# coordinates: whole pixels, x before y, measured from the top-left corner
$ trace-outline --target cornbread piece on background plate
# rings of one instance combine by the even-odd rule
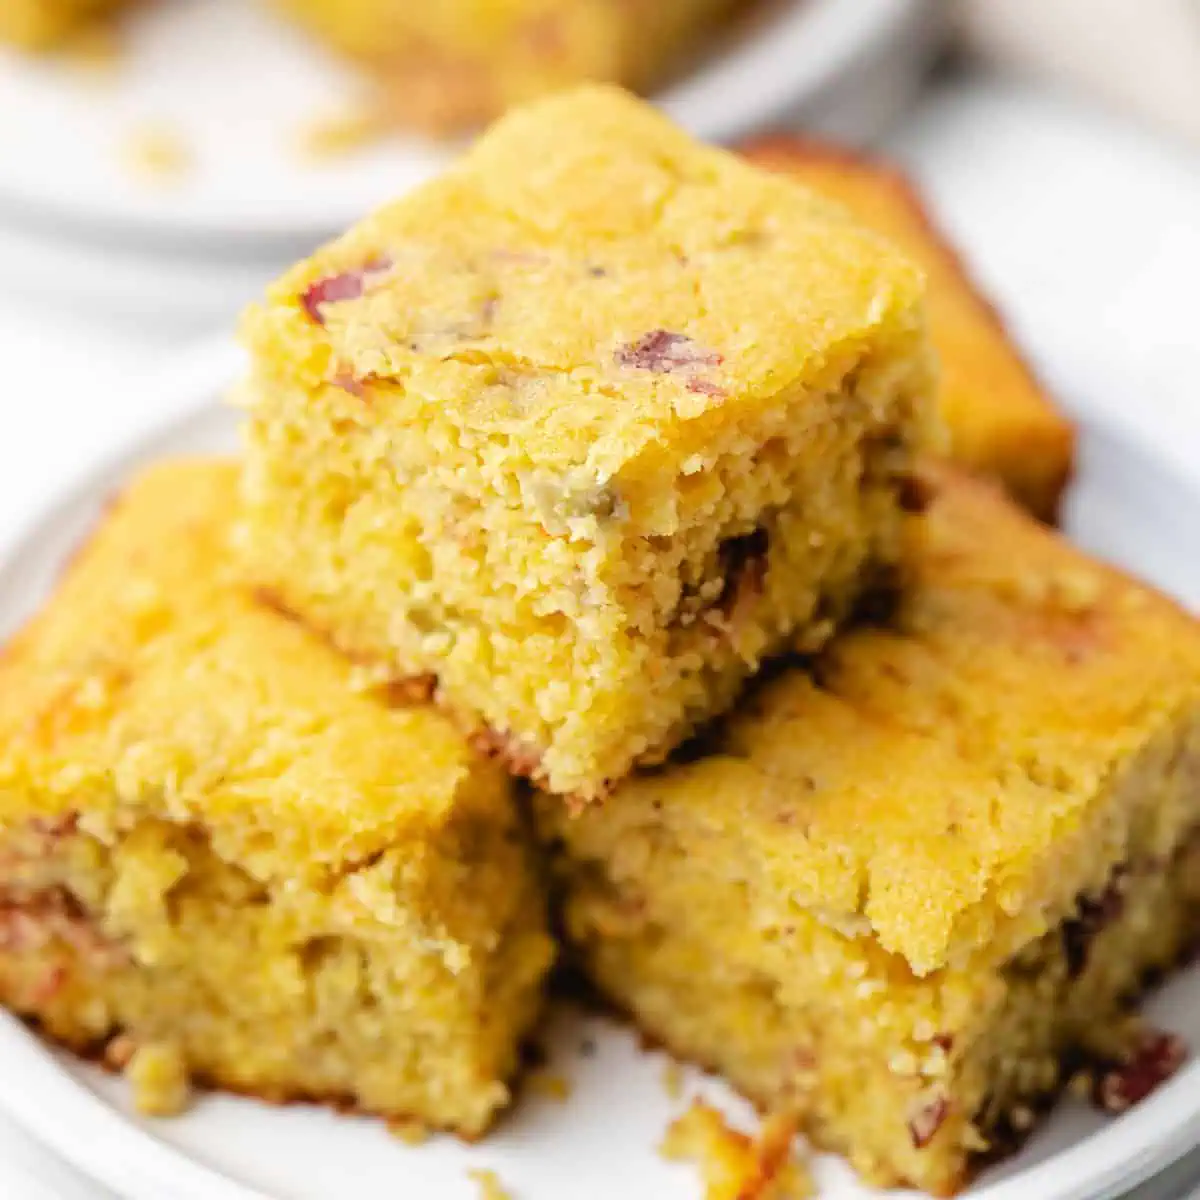
[[[810,673],[794,669],[765,682],[717,732],[703,756],[636,777],[573,821],[544,797],[537,806],[564,898],[564,925],[591,979],[649,1034],[683,1056],[713,1066],[763,1105],[794,1113],[818,1145],[843,1152],[869,1180],[950,1194],[965,1183],[974,1157],[1029,1129],[1039,1105],[1058,1091],[1073,1055],[1113,1060],[1097,1087],[1110,1108],[1135,1100],[1180,1062],[1177,1041],[1135,1030],[1127,1007],[1149,974],[1172,965],[1200,926],[1200,626],[1169,601],[1074,550],[981,481],[941,469],[930,476],[931,508],[911,529],[910,584],[892,630],[863,628],[838,638]]]
[[[652,110],[615,89],[594,87],[540,103],[505,119],[444,177],[377,213],[285,275],[243,323],[249,349],[245,561],[256,582],[343,649],[399,676],[436,676],[443,702],[471,726],[485,726],[510,763],[552,792],[592,800],[640,760],[654,760],[732,702],[746,676],[791,641],[816,647],[895,558],[914,447],[932,435],[932,385],[922,320],[920,274],[885,243],[796,186],[694,142]]]
[[[656,84],[727,15],[749,7],[750,0],[658,0],[651,4],[631,4],[626,0],[439,0],[431,4],[415,4],[410,0],[273,0],[273,5],[364,66],[379,80],[386,112],[400,123],[442,130],[477,125],[499,115],[508,106],[587,80],[609,81],[640,90]]]
[[[57,44],[84,29],[94,22],[130,6],[129,0],[0,0],[0,42],[11,43],[22,49],[41,50]]]
[[[0,664],[0,999],[62,1043],[124,1063],[148,1110],[180,1102],[187,1078],[272,1099],[314,1098],[478,1135],[507,1101],[519,1043],[535,1015],[551,951],[531,855],[500,766],[479,760],[442,713],[351,690],[351,666],[305,630],[229,585],[224,543],[237,495],[234,466],[203,461],[159,467],[137,479],[79,557],[50,605],[10,644]]]
[[[892,239],[928,273],[928,305],[930,333],[941,360],[940,406],[954,457],[977,472],[1000,479],[1017,499],[1042,519],[1053,521],[1072,468],[1074,429],[1039,385],[987,299],[980,292],[952,245],[926,210],[918,193],[897,169],[838,148],[798,139],[777,138],[749,146],[745,154],[753,164],[782,173],[846,206],[855,217]]]

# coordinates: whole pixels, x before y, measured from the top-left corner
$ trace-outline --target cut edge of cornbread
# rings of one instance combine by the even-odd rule
[[[248,410],[244,562],[257,583],[346,651],[400,677],[437,676],[442,700],[546,789],[583,801],[598,798],[636,762],[654,762],[698,724],[725,709],[761,661],[798,642],[815,649],[894,559],[914,452],[936,440],[919,271],[885,241],[815,196],[692,139],[616,88],[586,88],[509,115],[448,175],[369,218],[284,276],[243,322],[253,368],[239,398]],[[762,270],[760,241],[771,246],[772,273]]]
[[[76,558],[58,592],[0,658],[0,691],[0,999],[64,1045],[126,1063],[141,1101],[159,1111],[194,1081],[273,1100],[312,1099],[479,1136],[507,1102],[522,1040],[540,1011],[542,981],[552,959],[538,868],[510,786],[498,769],[475,758],[444,717],[430,710],[404,710],[383,693],[353,690],[353,668],[308,633],[256,603],[229,579],[224,539],[236,507],[236,467],[206,460],[157,466],[134,482]],[[321,798],[322,821],[306,801],[307,790]]]
[[[848,208],[863,223],[896,240],[929,274],[929,327],[942,361],[942,402],[954,454],[965,466],[1002,481],[1011,495],[1042,520],[1054,523],[1073,470],[1075,433],[1073,423],[1058,410],[1008,330],[1004,318],[926,202],[917,184],[900,167],[843,146],[806,137],[777,136],[748,142],[740,150],[753,165],[795,177],[799,183]]]

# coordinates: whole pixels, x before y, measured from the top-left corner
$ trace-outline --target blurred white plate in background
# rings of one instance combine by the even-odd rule
[[[125,25],[127,53],[113,71],[94,72],[65,63],[0,53],[0,200],[7,217],[114,230],[128,237],[221,244],[254,238],[260,255],[262,239],[313,241],[345,227],[368,209],[439,170],[455,147],[411,137],[395,136],[350,155],[314,164],[298,148],[307,125],[342,111],[364,92],[358,75],[250,0],[179,0],[134,13]],[[656,98],[680,122],[707,140],[725,141],[778,121],[809,101],[815,103],[842,78],[889,44],[902,42],[908,58],[920,60],[938,0],[769,0],[764,11],[747,20],[741,34]],[[149,181],[129,167],[128,154],[140,131],[153,127],[176,134],[194,162],[174,183]],[[863,84],[878,106],[895,106],[900,88],[914,86],[919,70],[888,74],[891,93]]]

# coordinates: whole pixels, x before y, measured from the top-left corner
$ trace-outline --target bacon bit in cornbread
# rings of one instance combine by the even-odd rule
[[[386,272],[391,266],[391,260],[385,256],[370,260],[358,269],[343,272],[317,280],[304,291],[300,298],[301,305],[312,320],[319,325],[324,325],[323,305],[356,299],[362,296],[367,282],[372,275]]]
[[[664,330],[654,330],[635,341],[619,348],[616,354],[618,365],[659,373],[670,373],[689,370],[701,366],[718,366],[723,360],[722,355],[713,351],[705,350],[685,335]]]
[[[105,1047],[103,1053],[104,1062],[109,1066],[122,1071],[129,1063],[137,1047],[132,1037],[125,1033],[121,1033],[111,1038]]]
[[[479,1192],[480,1200],[515,1200],[512,1194],[504,1186],[496,1173],[489,1169],[473,1169],[468,1172],[469,1177],[479,1185]]]
[[[1178,1035],[1156,1031],[1148,1031],[1126,1062],[1099,1072],[1093,1080],[1092,1099],[1098,1107],[1109,1114],[1121,1114],[1147,1097],[1177,1072],[1188,1056],[1188,1046]]]
[[[792,1157],[791,1151],[795,1130],[795,1118],[789,1115],[775,1115],[764,1120],[757,1137],[753,1138],[730,1127],[717,1109],[698,1100],[668,1128],[659,1151],[666,1159],[698,1163],[704,1181],[706,1200],[805,1200],[815,1194],[808,1172]]]
[[[71,895],[59,889],[49,889],[30,896],[13,897],[0,892],[0,949],[19,952],[39,950],[53,941],[60,941],[97,969],[105,969],[127,961],[127,954],[119,944],[101,934],[89,920]]]
[[[713,382],[694,376],[697,368],[719,366],[724,359],[718,352],[705,350],[685,335],[656,329],[634,342],[619,348],[615,356],[618,365],[656,373],[683,374],[689,376],[686,386],[690,391],[718,398],[727,395],[726,390]]]
[[[571,1083],[566,1077],[559,1074],[548,1072],[537,1072],[529,1077],[527,1085],[531,1094],[542,1096],[559,1103],[565,1103],[571,1092]]]
[[[48,968],[34,986],[30,999],[32,1004],[39,1005],[47,1004],[59,994],[65,986],[69,977],[67,969],[61,963]]]
[[[336,387],[360,399],[366,397],[366,389],[364,383],[348,371],[340,371],[332,376],[330,382]]]
[[[471,735],[471,746],[480,754],[486,757],[500,759],[515,775],[532,778],[538,774],[541,763],[541,755],[537,750],[522,745],[517,739],[488,728],[480,728]]]
[[[943,1124],[950,1111],[949,1103],[945,1096],[937,1095],[931,1098],[921,1101],[910,1117],[908,1125],[913,1146],[918,1150],[926,1147],[933,1139]]]

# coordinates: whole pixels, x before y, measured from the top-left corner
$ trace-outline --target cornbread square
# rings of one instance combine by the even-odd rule
[[[129,7],[129,0],[0,0],[0,42],[7,42],[23,50],[38,51],[47,49],[122,9]]]
[[[253,366],[242,397],[248,409],[244,560],[254,580],[342,648],[396,676],[437,678],[442,701],[469,726],[486,726],[511,765],[553,792],[591,801],[640,760],[659,758],[699,723],[727,708],[745,677],[792,640],[816,647],[896,557],[908,466],[929,431],[931,381],[922,326],[920,274],[888,246],[802,190],[691,140],[648,107],[614,89],[587,88],[510,115],[441,179],[386,208],[286,274],[244,321]]]
[[[894,167],[825,144],[788,138],[778,138],[749,147],[745,156],[756,165],[786,174],[808,187],[843,204],[857,219],[893,240],[927,272],[929,332],[941,359],[940,409],[949,431],[952,456],[975,471],[1001,480],[1014,497],[1043,520],[1053,520],[1071,473],[1075,439],[1073,426],[1043,390],[949,240],[924,205],[916,188]]]
[[[136,480],[80,556],[49,606],[10,644],[0,664],[0,999],[58,1041],[126,1064],[143,1106],[156,1112],[180,1103],[189,1079],[273,1099],[314,1098],[478,1135],[507,1100],[519,1042],[533,1020],[551,953],[533,861],[501,769],[473,756],[463,737],[437,711],[351,690],[352,668],[310,634],[231,585],[224,542],[236,501],[236,470],[223,462],[182,462],[155,468]]]
[[[385,114],[399,123],[440,131],[481,125],[512,105],[589,80],[609,81],[639,90],[655,85],[727,15],[749,6],[749,0],[657,0],[652,4],[632,5],[626,0],[442,0],[421,6],[407,0],[273,0],[277,8],[362,65],[380,82]]]
[[[1200,626],[1166,599],[1080,554],[981,482],[940,469],[930,474],[931,509],[910,531],[910,584],[891,629],[865,627],[836,640],[810,672],[790,669],[765,684],[690,759],[635,778],[571,822],[553,802],[537,806],[564,899],[564,927],[592,981],[646,1031],[680,1054],[717,1069],[762,1105],[794,1112],[819,1145],[842,1152],[874,1184],[909,1184],[946,1196],[964,1184],[975,1157],[1026,1131],[1079,1054],[1123,1063],[1100,1077],[1100,1097],[1113,1109],[1133,1101],[1180,1061],[1177,1041],[1137,1033],[1127,1008],[1149,973],[1169,967],[1200,930]]]

